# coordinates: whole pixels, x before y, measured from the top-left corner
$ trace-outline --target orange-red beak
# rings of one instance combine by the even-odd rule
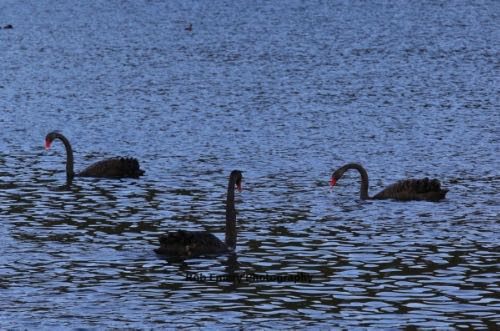
[[[242,183],[240,182],[236,184],[236,187],[239,192],[242,192]]]
[[[330,181],[329,180],[330,186],[330,187],[334,187],[336,184],[336,179],[332,177]]]
[[[45,148],[46,150],[50,149],[51,145],[51,142],[48,140],[46,140],[45,143]]]

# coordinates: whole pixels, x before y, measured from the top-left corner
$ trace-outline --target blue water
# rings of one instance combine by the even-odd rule
[[[499,147],[500,7],[499,1],[408,2],[324,1],[68,1],[62,2],[1,0],[0,25],[13,24],[13,29],[0,29],[0,321],[1,328],[58,329],[205,327],[248,328],[324,327],[394,329],[409,327],[452,329],[494,329],[500,322],[499,240],[500,198]],[[209,230],[223,239],[225,191],[230,170],[244,170],[244,191],[237,196],[239,238],[235,256],[170,261],[153,254],[159,235],[172,229]],[[372,194],[401,178],[437,177],[449,191],[446,201],[438,202],[359,201],[359,175],[348,172],[332,193],[327,184],[332,171],[348,162],[363,163],[369,174]],[[46,133],[60,129],[73,144],[76,171],[106,156],[127,155],[137,157],[147,174],[140,179],[113,180],[77,179],[70,191],[56,189],[64,183],[64,148],[56,141],[49,152],[42,147]],[[312,281],[278,281],[277,277],[305,275]],[[225,281],[214,277],[242,276]],[[192,22],[193,32],[184,30]]]

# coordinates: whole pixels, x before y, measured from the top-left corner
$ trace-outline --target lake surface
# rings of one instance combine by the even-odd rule
[[[0,25],[12,24],[14,29],[0,29],[0,324],[1,328],[58,329],[203,327],[248,328],[322,327],[395,329],[408,327],[452,329],[494,329],[500,322],[500,228],[499,117],[500,1],[405,2],[372,1],[31,1],[1,0]],[[153,253],[161,233],[177,229],[208,230],[224,238],[224,205],[228,175],[232,169],[244,170],[244,191],[236,196],[239,234],[236,255],[171,261]],[[364,164],[370,176],[372,194],[401,178],[437,177],[450,191],[443,202],[360,201],[358,173],[349,171],[331,192],[328,183],[332,171],[350,161]],[[70,190],[57,189],[65,182],[63,145],[56,141],[50,151],[44,151],[44,136],[57,128],[73,143],[76,171],[105,157],[120,155],[136,156],[147,173],[141,179],[105,180],[78,178]],[[192,22],[192,32],[184,30]]]

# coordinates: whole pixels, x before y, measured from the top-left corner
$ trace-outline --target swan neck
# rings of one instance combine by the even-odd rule
[[[66,137],[61,134],[57,134],[56,137],[57,138],[62,141],[65,147],[66,153],[66,176],[67,184],[69,185],[71,184],[74,177],[74,166],[73,153],[71,145],[69,141]]]
[[[349,169],[354,169],[358,171],[359,172],[361,177],[360,198],[365,200],[370,198],[368,193],[369,181],[367,171],[359,164],[353,163],[345,166],[347,171]]]
[[[229,180],[227,193],[226,206],[226,225],[225,242],[227,246],[233,249],[236,247],[237,236],[236,223],[236,214],[234,197],[236,180],[235,176],[231,176]]]

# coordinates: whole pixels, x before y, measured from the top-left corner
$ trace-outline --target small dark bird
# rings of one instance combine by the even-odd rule
[[[191,23],[184,29],[187,31],[191,32],[192,30],[192,23]]]
[[[13,25],[12,24],[8,24],[4,26],[3,29],[13,29]]]
[[[212,234],[206,231],[193,231],[179,230],[175,232],[170,232],[159,237],[160,247],[154,250],[158,254],[182,259],[204,255],[215,255],[233,252],[236,246],[237,237],[236,222],[236,214],[234,196],[235,188],[241,191],[242,187],[242,174],[240,170],[235,170],[230,173],[227,193],[226,206],[226,216],[225,243]]]
[[[137,159],[133,158],[116,157],[107,159],[94,163],[80,172],[75,174],[73,168],[73,153],[72,148],[67,138],[57,131],[48,133],[45,139],[45,148],[48,150],[55,139],[58,139],[62,141],[66,150],[66,166],[67,186],[71,185],[72,181],[75,176],[86,177],[90,177],[111,178],[115,179],[124,178],[137,178],[144,174],[144,170],[141,170]]]
[[[382,191],[371,198],[368,194],[368,175],[365,169],[361,165],[354,163],[349,163],[336,170],[332,175],[330,182],[331,187],[335,186],[337,182],[348,169],[355,169],[361,174],[361,180],[360,199],[391,199],[403,201],[416,200],[437,201],[445,198],[445,196],[448,190],[442,189],[439,180],[435,179],[429,180],[428,178],[420,179],[409,179],[399,181],[387,187]]]

